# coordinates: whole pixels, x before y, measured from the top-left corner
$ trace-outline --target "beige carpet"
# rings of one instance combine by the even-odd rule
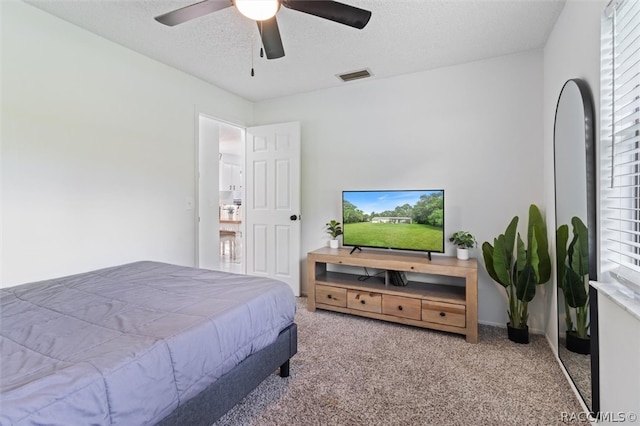
[[[545,425],[562,424],[562,412],[579,412],[581,408],[543,336],[533,334],[530,345],[521,345],[509,342],[505,329],[480,325],[479,344],[467,344],[463,336],[400,325],[319,310],[313,313],[306,311],[306,298],[299,298],[296,319],[299,327],[298,354],[291,359],[291,377],[284,379],[275,374],[268,378],[239,404],[216,423],[216,425],[457,425]]]

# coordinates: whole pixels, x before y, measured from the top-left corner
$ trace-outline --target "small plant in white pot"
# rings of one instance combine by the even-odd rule
[[[477,243],[473,235],[466,231],[458,231],[453,233],[449,239],[450,242],[457,246],[457,258],[463,260],[469,259],[469,248],[477,247]]]
[[[341,224],[335,220],[331,219],[329,223],[326,224],[326,232],[331,236],[330,243],[330,248],[338,248],[339,246],[338,236],[343,234],[343,232]]]

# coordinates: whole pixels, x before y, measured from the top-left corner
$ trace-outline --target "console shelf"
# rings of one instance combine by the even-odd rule
[[[348,249],[331,249],[327,247],[310,252],[307,257],[308,279],[308,311],[323,309],[421,327],[451,332],[465,335],[468,342],[476,343],[478,338],[477,313],[477,263],[475,259],[463,260],[445,256],[434,256],[431,261],[424,254],[406,253],[388,253],[372,251],[361,251],[350,254]],[[393,286],[382,276],[372,276],[360,281],[359,275],[328,270],[328,264],[407,272],[420,274],[462,278],[465,285],[441,284],[411,281],[405,286]]]

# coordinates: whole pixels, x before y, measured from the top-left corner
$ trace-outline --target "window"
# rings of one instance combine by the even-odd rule
[[[601,275],[606,277],[608,272],[620,273],[623,278],[634,280],[640,278],[640,2],[631,0],[613,0],[606,9],[602,24],[601,116],[601,167],[603,179],[601,185]]]

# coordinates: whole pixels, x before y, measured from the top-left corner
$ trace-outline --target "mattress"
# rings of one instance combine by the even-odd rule
[[[271,279],[144,261],[0,290],[0,425],[53,424],[151,424],[160,420],[252,354],[274,342],[280,331],[292,323],[295,311],[295,298],[287,284]]]

